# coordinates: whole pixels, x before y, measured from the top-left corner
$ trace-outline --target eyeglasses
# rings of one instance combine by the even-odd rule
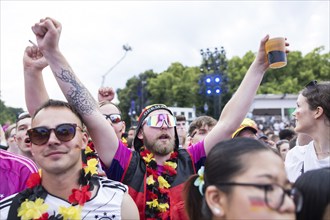
[[[103,114],[107,120],[110,119],[110,121],[114,124],[118,123],[122,121],[121,119],[121,115],[119,114]]]
[[[162,127],[164,122],[168,127],[172,127],[176,126],[176,121],[175,117],[169,114],[159,114],[155,115],[149,116],[143,121],[148,125],[146,126],[153,127],[158,127],[158,128]]]
[[[306,84],[305,88],[309,88],[308,89],[316,87],[317,83],[317,81],[316,80],[312,80],[312,81],[307,84]]]
[[[290,189],[285,189],[281,186],[277,184],[264,184],[244,183],[229,182],[225,183],[220,183],[216,185],[231,186],[243,186],[254,187],[265,190],[264,191],[264,200],[268,207],[274,210],[278,211],[283,204],[284,202],[285,195],[288,195],[293,201],[295,205],[295,210],[296,212],[300,212],[303,202],[303,198],[301,193],[298,189],[294,188]]]
[[[43,126],[30,129],[27,132],[30,139],[33,144],[38,145],[42,145],[47,143],[50,137],[51,131],[53,130],[56,136],[60,141],[67,142],[71,140],[75,137],[76,131],[76,127],[81,128],[79,129],[84,130],[77,125],[78,124],[74,124],[64,123],[66,124],[61,124],[52,129]]]

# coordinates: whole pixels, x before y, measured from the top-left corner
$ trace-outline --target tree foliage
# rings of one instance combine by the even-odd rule
[[[128,126],[132,123],[136,122],[137,117],[145,106],[156,103],[163,103],[169,106],[188,107],[195,107],[198,115],[204,113],[203,107],[206,102],[212,103],[212,98],[206,96],[206,94],[200,92],[200,86],[199,82],[202,75],[200,72],[199,66],[191,67],[184,66],[178,62],[173,62],[166,70],[160,73],[156,73],[152,70],[148,70],[127,80],[125,88],[117,90],[118,98],[120,102],[119,106],[122,112],[123,118],[126,122]],[[298,51],[290,52],[287,56],[288,64],[285,68],[275,69],[269,69],[264,77],[258,92],[260,94],[296,94],[310,81],[315,79],[319,81],[330,80],[330,52],[323,53],[325,47],[321,46],[313,50],[304,56]],[[225,73],[228,79],[226,83],[226,92],[221,95],[221,109],[225,105],[232,95],[237,89],[244,76],[255,57],[255,53],[249,50],[242,58],[235,56],[227,61],[228,65]],[[1,100],[0,105],[1,123],[14,120],[18,112],[22,112],[22,109],[6,107]],[[131,111],[132,103],[134,107],[135,112]]]
[[[3,125],[7,123],[11,124],[15,122],[18,115],[23,112],[23,109],[21,108],[6,107],[4,102],[1,99],[0,102],[0,124]]]

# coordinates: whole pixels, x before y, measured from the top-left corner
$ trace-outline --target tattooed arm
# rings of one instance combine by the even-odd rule
[[[118,146],[118,139],[112,126],[110,125],[99,111],[97,102],[94,99],[90,93],[80,81],[59,49],[59,41],[61,30],[61,24],[57,21],[51,18],[45,18],[47,19],[42,19],[32,27],[32,29],[36,37],[39,48],[46,59],[63,93],[67,100],[81,115],[92,139],[95,147],[103,163],[109,168]]]

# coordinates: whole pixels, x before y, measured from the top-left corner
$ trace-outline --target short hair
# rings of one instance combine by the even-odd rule
[[[176,121],[186,121],[186,119],[185,115],[176,115],[178,116],[174,116],[176,117]]]
[[[33,120],[39,112],[43,109],[50,108],[48,107],[61,108],[66,108],[70,110],[73,114],[77,116],[80,121],[82,126],[84,126],[83,123],[83,121],[81,116],[78,112],[73,106],[66,102],[58,100],[49,99],[48,101],[47,101],[38,108],[35,112],[32,118]]]
[[[303,200],[302,210],[296,214],[296,220],[311,219],[322,219],[324,212],[326,208],[330,202],[330,190],[329,186],[330,180],[330,166],[325,168],[317,169],[308,171],[299,176],[294,185],[302,194],[304,201]]]
[[[217,120],[209,116],[200,116],[196,118],[195,118],[191,124],[189,125],[188,134],[190,136],[191,136],[194,130],[203,127],[204,125],[208,125],[209,127],[213,127],[217,124]]]
[[[294,131],[291,129],[283,129],[279,131],[279,137],[281,140],[284,139],[290,140],[296,135],[295,131]]]
[[[330,81],[326,81],[318,83],[315,82],[317,81],[311,81],[314,83],[310,83],[302,90],[301,94],[305,97],[306,97],[310,110],[314,110],[319,106],[320,106],[324,109],[324,113],[329,121],[330,121],[330,104],[329,106],[330,100]]]
[[[27,111],[20,113],[17,118],[16,121],[16,128],[18,123],[18,122],[26,118],[31,118],[31,114],[30,116],[29,112],[25,112]]]
[[[16,129],[16,124],[12,124],[6,129],[5,134],[5,139],[8,140],[13,129]]]
[[[121,111],[119,107],[119,106],[112,102],[107,100],[99,102],[99,108],[108,104],[110,104],[114,106],[118,109],[118,110],[121,115]]]
[[[289,140],[285,139],[282,139],[277,142],[276,143],[276,147],[279,152],[280,152],[280,146],[285,143],[288,143],[290,147],[290,145]]]

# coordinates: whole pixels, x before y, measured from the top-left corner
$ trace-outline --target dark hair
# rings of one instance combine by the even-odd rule
[[[291,129],[283,129],[279,131],[279,137],[281,140],[284,139],[290,140],[294,137],[295,137],[296,134],[295,131],[294,131]]]
[[[36,110],[32,118],[33,120],[39,112],[43,109],[50,107],[62,108],[66,108],[70,110],[71,112],[77,116],[80,121],[82,126],[83,126],[83,121],[81,115],[68,103],[63,101],[50,99],[47,101]]]
[[[276,147],[279,152],[280,152],[280,146],[285,143],[288,143],[290,147],[290,144],[288,140],[286,139],[282,139],[277,142],[276,143]]]
[[[310,84],[312,85],[308,84],[302,91],[301,94],[306,98],[309,105],[310,110],[315,110],[320,105],[323,109],[324,113],[329,121],[330,121],[330,104],[329,106],[330,100],[330,81],[320,82],[322,83],[317,83],[314,81],[316,83]]]
[[[306,172],[299,177],[294,184],[294,187],[298,188],[303,196],[303,205],[301,211],[298,213],[296,213],[296,220],[307,220],[322,219],[322,218],[327,207],[330,202],[330,167],[312,170]]]
[[[186,117],[183,115],[177,115],[176,117],[176,121],[186,121]]]
[[[230,187],[222,186],[217,186],[217,183],[230,181],[235,177],[245,172],[248,168],[248,167],[242,157],[246,155],[251,155],[261,151],[267,151],[272,152],[269,147],[257,140],[250,138],[238,137],[230,140],[223,141],[215,145],[210,152],[209,152],[205,162],[204,178],[205,184],[203,189],[205,190],[207,186],[212,185],[216,186],[225,193],[230,193]],[[200,193],[198,188],[193,184],[199,175],[195,174],[189,178],[189,179],[186,183],[184,191],[185,199],[185,207],[190,220],[207,219],[212,219],[212,214],[204,198]]]

